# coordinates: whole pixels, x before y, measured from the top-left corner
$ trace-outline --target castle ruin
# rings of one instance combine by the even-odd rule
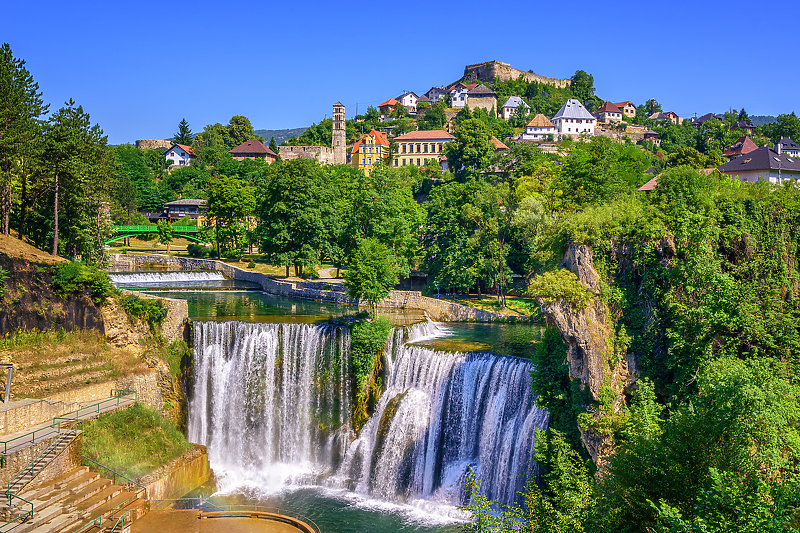
[[[497,61],[490,61],[477,64],[467,65],[464,70],[464,75],[462,79],[466,81],[479,81],[485,83],[494,83],[496,79],[504,82],[510,80],[515,80],[522,76],[529,82],[536,82],[551,85],[561,89],[571,85],[571,80],[546,77],[533,73],[512,68],[510,64]]]

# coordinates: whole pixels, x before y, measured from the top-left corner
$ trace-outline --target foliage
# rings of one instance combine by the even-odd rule
[[[162,324],[166,317],[167,311],[162,305],[160,300],[144,299],[134,294],[120,296],[120,304],[130,318],[142,320],[149,325],[151,331],[155,331],[156,328]]]
[[[366,393],[367,381],[372,374],[377,355],[384,346],[391,331],[391,325],[386,317],[377,317],[371,321],[360,321],[352,326],[351,335],[351,370],[354,380],[355,392],[363,397]]]
[[[93,460],[130,478],[135,479],[152,471],[191,449],[191,445],[175,426],[153,409],[138,403],[130,408],[101,416],[94,420],[85,423],[83,429],[83,453]]]
[[[581,283],[575,274],[566,269],[559,269],[552,272],[546,272],[533,278],[530,283],[527,292],[530,297],[541,298],[545,305],[558,301],[564,301],[576,308],[585,308],[592,300],[594,294]]]
[[[345,276],[344,284],[348,289],[348,293],[352,298],[369,303],[375,316],[377,304],[386,297],[398,282],[398,277],[391,251],[375,238],[364,238],[360,242],[356,251],[349,263]]]
[[[79,262],[65,262],[54,265],[52,271],[53,289],[61,298],[65,298],[72,293],[86,291],[88,296],[97,304],[101,304],[116,291],[111,283],[108,273],[94,266]]]
[[[188,123],[184,117],[179,124],[177,133],[174,135],[173,139],[175,143],[180,144],[187,146],[191,146],[194,138],[193,134],[190,128]]]
[[[486,124],[480,120],[471,118],[460,122],[455,134],[455,141],[448,142],[443,149],[444,154],[447,158],[449,167],[463,180],[470,176],[475,176],[475,171],[487,166],[494,151],[494,145],[492,141],[492,134]]]
[[[187,246],[187,252],[190,257],[196,258],[200,258],[207,257],[211,250],[206,246],[201,244],[193,243],[189,243]]]

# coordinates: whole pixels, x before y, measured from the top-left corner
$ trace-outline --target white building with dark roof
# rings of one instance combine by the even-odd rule
[[[502,118],[507,121],[509,120],[516,110],[520,105],[524,106],[526,109],[530,110],[530,108],[520,97],[516,96],[510,96],[503,105],[502,110]]]
[[[436,103],[444,99],[445,95],[449,92],[442,87],[438,86],[433,86],[429,91],[424,94],[432,103]]]
[[[595,127],[597,119],[576,99],[568,99],[561,108],[551,120],[559,136],[569,135],[575,137],[582,134],[594,135]]]
[[[412,91],[408,91],[397,97],[396,96],[396,100],[404,106],[408,112],[416,112],[417,101],[419,97]]]
[[[787,137],[781,137],[777,143],[775,149],[778,153],[782,153],[792,157],[796,157],[800,158],[800,145],[794,142],[791,138]]]
[[[776,184],[780,184],[789,179],[796,181],[800,179],[800,160],[792,154],[772,149],[767,146],[764,146],[740,156],[716,168],[721,172],[737,178],[743,182],[755,182],[761,180]]]

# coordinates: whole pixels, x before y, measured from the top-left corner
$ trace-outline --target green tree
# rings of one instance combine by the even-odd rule
[[[167,253],[170,254],[171,252],[171,244],[173,237],[173,228],[171,224],[167,221],[162,220],[158,222],[157,229],[158,227],[158,235],[159,243],[162,244],[167,245]]]
[[[398,282],[398,274],[393,262],[393,254],[389,249],[375,238],[364,238],[359,243],[355,252],[351,258],[346,271],[344,283],[351,297],[369,303],[372,310],[373,317],[375,317],[377,304],[386,297]]]
[[[272,138],[271,136],[270,141],[268,146],[270,150],[271,150],[277,155],[279,154],[279,150],[276,142],[273,136]]]
[[[20,229],[19,238],[22,238],[27,202],[27,184],[28,174],[38,143],[33,141],[41,134],[40,118],[47,112],[49,105],[45,105],[38,85],[25,67],[25,61],[19,58],[15,58],[8,43],[4,43],[0,50],[0,168],[2,183],[0,187],[0,229],[5,235],[9,235],[14,166],[18,169],[21,199]]]
[[[189,146],[192,144],[194,137],[188,123],[184,117],[179,124],[178,132],[174,136],[174,142],[178,144]]]
[[[594,96],[595,89],[593,76],[582,70],[577,70],[571,78],[571,84],[570,86],[573,96],[582,102],[588,100]]]
[[[442,102],[435,102],[430,108],[421,120],[419,121],[420,125],[420,129],[427,130],[436,130],[443,129],[447,121],[445,110],[445,104]]]
[[[478,170],[489,165],[493,155],[495,147],[492,141],[492,132],[481,120],[472,118],[461,122],[455,132],[455,141],[448,142],[444,148],[444,154],[447,158],[449,167],[462,181],[469,176],[475,177]]]
[[[262,251],[267,254],[273,264],[285,266],[287,278],[291,264],[295,267],[295,275],[302,276],[304,267],[312,267],[320,262],[322,257],[328,255],[336,241],[338,222],[336,215],[337,199],[328,174],[315,160],[297,159],[270,165],[265,171],[258,186],[259,194],[257,211],[260,218],[258,233],[261,238]]]
[[[208,196],[208,202],[206,208],[208,216],[214,219],[214,230],[217,247],[217,255],[219,259],[223,248],[227,254],[237,257],[241,261],[243,253],[242,249],[248,228],[247,219],[252,216],[255,208],[255,197],[253,188],[235,177],[220,176],[209,183]]]
[[[229,145],[229,150],[249,140],[257,140],[263,143],[265,139],[261,136],[256,134],[250,121],[247,117],[238,115],[231,117],[226,127]]]

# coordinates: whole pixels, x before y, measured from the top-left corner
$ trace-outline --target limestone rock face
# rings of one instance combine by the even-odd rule
[[[580,309],[563,300],[558,300],[542,307],[549,323],[557,327],[568,349],[567,354],[570,378],[580,380],[581,386],[589,390],[594,400],[598,401],[601,388],[605,385],[617,392],[612,410],[617,411],[624,405],[624,391],[632,386],[637,379],[638,367],[636,355],[628,351],[615,366],[608,352],[613,349],[614,323],[607,306],[600,297],[600,277],[593,265],[591,249],[584,245],[571,244],[558,266],[572,271],[584,286],[597,295],[586,308]],[[582,441],[598,468],[602,469],[613,448],[613,441],[609,436],[596,433],[590,429],[580,428]],[[663,247],[669,249],[669,243],[664,243]]]

